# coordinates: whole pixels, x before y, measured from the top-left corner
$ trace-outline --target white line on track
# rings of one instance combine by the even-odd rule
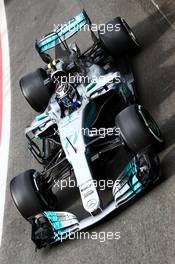
[[[174,31],[175,29],[175,27],[168,18],[166,14],[162,11],[158,4],[153,0],[150,0],[151,2],[156,8],[163,17],[171,27]]]
[[[10,69],[9,48],[7,28],[5,9],[3,0],[0,0],[0,18],[1,22],[0,27],[2,47],[2,68],[3,74],[2,78],[3,86],[3,92],[2,99],[3,103],[2,120],[2,133],[0,149],[0,245],[1,245],[3,226],[4,211],[5,201],[6,186],[8,166],[9,147],[10,135],[10,131],[11,109],[11,102],[10,79]]]

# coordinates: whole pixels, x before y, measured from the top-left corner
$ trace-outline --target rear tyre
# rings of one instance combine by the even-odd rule
[[[140,45],[135,35],[130,27],[124,19],[119,17],[117,17],[105,24],[105,34],[104,32],[104,28],[103,31],[99,29],[99,37],[103,45],[103,46],[113,57],[118,58],[123,56],[127,54],[134,54],[140,49]]]
[[[37,172],[34,170],[28,170],[13,178],[10,184],[10,187],[11,195],[16,206],[19,211],[23,217],[27,219],[40,213],[48,209],[48,204],[42,199],[41,198],[39,192],[38,192],[36,184],[34,180],[34,174]]]
[[[51,88],[50,87],[45,85],[44,82],[48,77],[46,72],[44,69],[40,68],[33,72],[28,74],[21,78],[20,83],[21,90],[24,96],[30,105],[35,111],[39,112],[43,112],[46,108],[48,104],[52,94]]]
[[[162,134],[159,127],[155,121],[146,109],[145,109],[140,105],[133,105],[129,106],[123,110],[116,116],[116,121],[115,119],[116,126],[120,128],[122,136],[126,144],[132,152],[137,153],[146,147],[150,145],[151,145],[157,148],[161,146],[164,142],[164,138],[163,140]]]

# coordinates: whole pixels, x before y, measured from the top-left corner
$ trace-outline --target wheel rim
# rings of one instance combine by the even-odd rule
[[[150,132],[156,140],[160,142],[161,144],[164,141],[162,137],[162,135],[161,131],[159,127],[155,121],[152,117],[147,110],[146,110],[141,106],[139,104],[138,109],[140,114],[143,119],[143,120],[145,124],[148,128]]]
[[[140,45],[134,33],[130,27],[127,23],[122,17],[121,19],[122,23],[125,28],[127,31],[133,42],[139,47],[140,47]]]

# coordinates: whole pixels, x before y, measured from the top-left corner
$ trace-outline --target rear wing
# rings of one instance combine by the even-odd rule
[[[41,54],[45,52],[50,49],[54,48],[55,46],[59,45],[72,36],[76,33],[83,27],[87,24],[91,25],[91,22],[88,16],[84,10],[82,10],[82,11],[68,22],[62,25],[57,28],[52,32],[43,37],[41,40],[37,40],[36,43],[35,47],[39,54]]]

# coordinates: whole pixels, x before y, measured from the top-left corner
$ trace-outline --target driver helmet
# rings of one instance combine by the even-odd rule
[[[78,100],[76,91],[72,85],[69,84],[71,83],[62,83],[60,86],[59,83],[56,91],[56,93],[57,97],[60,102],[67,108],[71,107],[75,107],[75,109],[78,105],[77,104],[77,100]]]

